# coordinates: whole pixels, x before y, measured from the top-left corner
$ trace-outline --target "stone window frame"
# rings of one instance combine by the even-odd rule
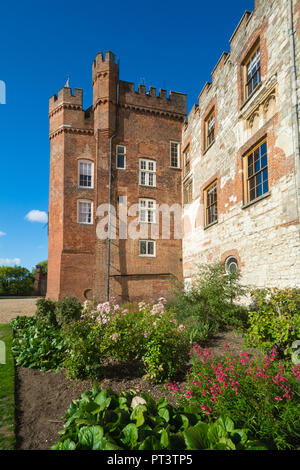
[[[242,78],[243,102],[245,102],[251,98],[259,87],[262,82],[262,76],[261,53],[261,48],[260,37],[258,37],[252,46],[250,50],[246,55],[242,62]],[[259,49],[260,55],[259,61],[260,63],[258,70],[252,76],[250,80],[248,80],[247,75],[247,70],[248,66],[253,58],[257,53]],[[259,80],[257,84],[250,94],[248,92],[248,87],[249,83],[253,80],[253,78],[259,71]]]
[[[139,240],[139,256],[142,257],[149,257],[153,258],[156,257],[156,242],[153,240]],[[141,253],[141,243],[146,243],[146,253]],[[149,244],[153,244],[153,254],[149,253],[148,246],[149,248]]]
[[[170,167],[173,168],[181,168],[180,161],[180,142],[174,141],[170,141]],[[177,164],[176,166],[172,164],[172,159],[174,155],[172,155],[172,145],[174,145],[175,144],[177,148]]]
[[[87,225],[93,225],[93,201],[91,200],[85,199],[79,198],[81,199],[77,199],[77,222],[78,224]],[[90,204],[90,208],[91,220],[90,222],[86,222],[80,221],[80,203],[83,203]]]
[[[204,119],[204,152],[205,152],[215,143],[216,133],[216,121],[215,106],[213,106],[207,114],[205,118]],[[212,130],[210,129],[209,124],[213,119],[213,125]],[[210,140],[211,135],[212,139]]]
[[[183,201],[184,205],[186,204],[190,204],[193,200],[193,178],[191,177],[184,182],[183,187]],[[187,197],[184,196],[188,195],[187,196]]]
[[[244,207],[248,205],[252,204],[264,198],[270,194],[270,183],[269,170],[268,147],[268,139],[266,135],[260,139],[242,156],[243,180],[243,189]],[[249,157],[254,154],[256,150],[261,148],[265,142],[267,147],[266,152],[267,162],[265,166],[258,171],[254,173],[249,177],[248,173],[249,161]],[[251,199],[250,196],[250,191],[249,180],[255,178],[258,174],[262,174],[267,169],[267,180],[262,180],[262,182],[255,186],[254,190],[261,184],[263,190],[263,184],[267,181],[267,191],[262,192],[262,194]],[[260,162],[261,160],[261,154],[260,156]]]
[[[190,149],[191,151],[190,143],[184,148],[183,155],[183,159],[184,173],[184,177],[186,177],[191,171],[191,162]],[[188,161],[187,159],[187,155],[189,155]]]
[[[120,170],[126,170],[126,146],[124,145],[119,144],[117,145],[116,146],[116,168]],[[124,156],[124,167],[122,167],[118,166],[118,157],[119,155]],[[119,153],[119,149],[123,148],[122,149],[124,151]]]
[[[204,190],[203,197],[204,195],[204,228],[207,228],[213,225],[218,223],[218,180],[216,179],[210,183]],[[208,191],[209,191],[215,186],[216,188],[216,200],[208,207],[207,203],[208,197]],[[208,219],[208,209],[213,206],[215,205],[216,203],[217,212],[217,218],[209,222]]]
[[[139,198],[139,223],[154,224],[156,223],[156,200],[151,198]],[[146,220],[142,220],[141,215],[141,211],[144,210],[146,215],[145,219],[148,219]],[[150,202],[154,203],[152,208],[148,206],[149,201]],[[152,220],[149,221],[149,213],[152,213]],[[141,206],[142,202],[146,202],[146,206]]]
[[[239,263],[237,257],[233,255],[231,255],[227,257],[224,263],[225,269],[226,274],[230,274],[233,272],[230,270],[230,266],[233,264],[236,265],[236,272],[240,271],[239,270]]]
[[[156,187],[156,161],[152,159],[140,158],[139,161],[139,185],[141,186]],[[142,173],[145,173],[145,183],[142,183]],[[153,170],[149,169],[149,163],[153,164]],[[153,184],[149,184],[150,179],[150,175],[152,175],[152,178]],[[146,165],[146,168],[142,168],[142,165],[143,161]]]
[[[78,188],[83,189],[94,189],[94,163],[92,160],[84,159],[78,159]],[[80,168],[81,164],[87,164],[91,165],[91,185],[89,186],[82,185],[80,184],[81,170]]]
[[[237,59],[237,75],[238,97],[238,105],[241,110],[248,102],[257,92],[262,86],[267,73],[268,65],[268,50],[266,38],[266,33],[268,25],[268,22],[264,20],[247,38],[243,48]],[[244,89],[245,77],[244,79],[245,68],[245,64],[247,62],[253,51],[258,44],[260,48],[260,56],[261,78],[261,82],[256,88],[254,93],[248,98],[246,98]]]

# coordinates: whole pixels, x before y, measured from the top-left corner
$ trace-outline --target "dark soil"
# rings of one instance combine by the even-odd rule
[[[68,380],[65,371],[55,372],[44,372],[27,368],[18,367],[16,373],[16,396],[17,450],[38,450],[49,449],[58,439],[58,431],[62,429],[64,422],[62,418],[68,408],[71,401],[78,398],[83,392],[91,388],[94,380]],[[100,388],[109,388],[118,393],[130,389],[134,390],[138,393],[147,392],[156,400],[162,397],[166,397],[172,405],[176,404],[174,392],[169,390],[163,385],[155,385],[142,378],[142,373],[136,363],[129,364],[111,364],[106,366],[103,380],[98,381]],[[225,345],[229,344],[233,353],[239,353],[243,351],[243,339],[234,332],[225,332],[217,335],[205,345],[213,350],[218,357],[224,355]],[[258,355],[256,350],[247,350],[250,355]]]
[[[69,380],[64,370],[57,372],[44,372],[27,368],[18,367],[16,377],[16,394],[17,450],[49,449],[58,439],[58,431],[62,429],[64,422],[62,418],[69,406],[71,401],[78,398],[85,391],[92,388],[93,380]],[[162,397],[167,397],[170,403],[175,404],[174,393],[162,385],[155,385],[143,379],[135,364],[115,365],[113,372],[109,366],[105,371],[105,378],[97,381],[100,388],[109,388],[118,393],[125,390],[133,390],[139,393],[143,391],[148,393],[157,400]]]

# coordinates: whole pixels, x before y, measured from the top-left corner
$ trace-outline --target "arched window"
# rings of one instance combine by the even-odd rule
[[[225,262],[225,269],[228,274],[232,274],[237,272],[239,268],[237,259],[235,257],[231,256],[227,258]]]

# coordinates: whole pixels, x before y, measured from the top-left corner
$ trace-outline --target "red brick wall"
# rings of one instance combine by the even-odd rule
[[[50,99],[50,115],[51,159],[50,184],[52,195],[50,199],[48,297],[57,298],[71,295],[83,299],[85,290],[92,289],[93,298],[98,301],[106,300],[107,278],[107,241],[97,239],[96,228],[99,219],[96,215],[96,209],[100,204],[108,202],[110,138],[116,131],[117,87],[119,83],[118,129],[112,143],[112,180],[111,203],[117,208],[118,196],[128,196],[128,205],[137,204],[142,197],[155,199],[157,204],[182,204],[181,169],[170,168],[170,141],[181,142],[181,127],[186,114],[186,96],[172,91],[168,99],[163,89],[156,97],[156,90],[151,87],[147,95],[143,85],[135,92],[133,83],[118,81],[118,69],[112,53],[106,53],[106,57],[99,53],[93,64],[93,109],[88,117],[82,109],[82,93],[78,88],[74,96],[66,87],[57,96]],[[156,258],[139,257],[139,240],[116,240],[111,241],[111,269],[110,294],[118,297],[120,301],[155,297],[167,294],[170,289],[169,275],[182,279],[182,240],[156,240]],[[139,187],[139,158],[147,158],[156,161],[156,188]],[[94,161],[94,189],[78,189],[78,162],[80,158]],[[83,198],[94,202],[94,225],[77,224],[77,200]],[[126,146],[126,170],[116,170],[116,148],[118,144]],[[139,215],[128,218],[128,224]],[[61,157],[57,162],[56,153]]]

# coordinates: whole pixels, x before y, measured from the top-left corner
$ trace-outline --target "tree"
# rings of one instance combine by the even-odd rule
[[[18,266],[10,267],[4,266],[0,266],[0,295],[31,295],[33,291],[34,277],[32,273],[27,269],[23,267]]]

